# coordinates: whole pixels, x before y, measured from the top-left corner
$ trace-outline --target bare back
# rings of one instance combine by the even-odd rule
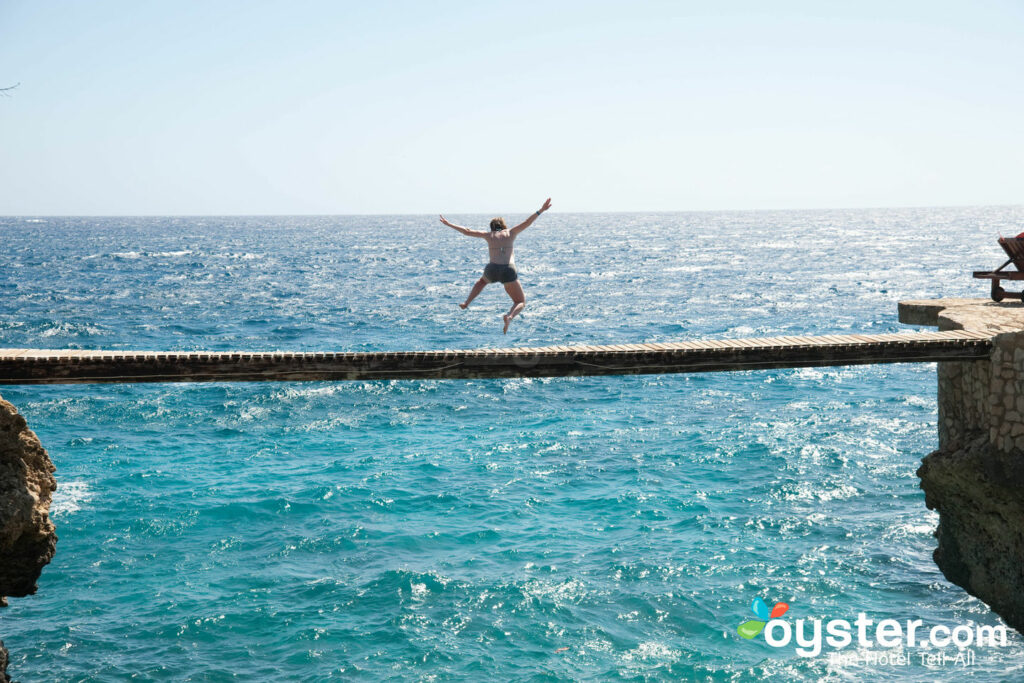
[[[514,263],[514,258],[513,245],[515,238],[508,229],[505,230],[493,231],[486,235],[486,240],[488,244],[490,262],[498,264],[510,264]]]

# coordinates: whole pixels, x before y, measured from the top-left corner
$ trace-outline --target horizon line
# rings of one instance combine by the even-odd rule
[[[591,210],[556,212],[568,215],[591,214],[644,214],[719,213],[769,213],[811,211],[858,211],[912,209],[1012,208],[1024,208],[1024,203],[972,204],[918,205],[775,208],[711,209],[631,210]],[[32,214],[0,214],[0,218],[24,219],[29,218],[199,218],[222,217],[249,218],[259,217],[266,218],[299,217],[371,217],[394,216],[433,216],[434,212],[424,213],[387,213],[370,212],[366,213],[210,213],[206,214],[192,213],[135,213],[115,214],[111,213],[49,214],[44,213]],[[448,211],[449,215],[491,215],[496,212],[464,211]],[[497,212],[510,214],[525,213],[521,211]]]

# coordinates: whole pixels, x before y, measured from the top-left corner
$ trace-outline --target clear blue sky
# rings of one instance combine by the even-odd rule
[[[1024,203],[1024,2],[893,1],[553,2],[175,2],[0,0],[0,86],[21,82],[10,98],[0,98],[0,214],[214,214],[526,212],[550,194],[561,211],[687,210]]]

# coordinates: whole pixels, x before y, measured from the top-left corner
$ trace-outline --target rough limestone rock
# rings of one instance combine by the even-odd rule
[[[7,674],[7,668],[9,659],[7,650],[4,648],[2,640],[0,643],[0,683],[13,683]]]
[[[993,336],[993,352],[988,360],[938,363],[939,449],[924,458],[918,472],[928,507],[940,513],[934,560],[948,580],[987,603],[1007,624],[1024,634],[1024,495],[1024,364],[1024,306],[1020,303],[996,303],[986,300],[949,299],[929,301],[900,302],[900,320],[911,324],[932,325],[944,330],[959,329],[990,332]]]
[[[953,451],[938,450],[924,458],[918,472],[928,507],[939,511],[940,521],[936,534],[938,545],[933,555],[936,563],[948,579],[984,601],[1012,627],[1024,633],[1024,498],[1019,494],[1024,488],[1024,454],[1002,452],[992,447],[986,437],[980,437],[963,447]]]
[[[20,597],[34,593],[41,570],[53,558],[57,537],[48,513],[56,482],[53,474],[55,468],[36,435],[28,428],[24,419],[10,403],[0,398],[0,606],[4,605],[6,596]]]

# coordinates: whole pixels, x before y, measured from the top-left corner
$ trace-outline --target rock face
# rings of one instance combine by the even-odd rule
[[[938,363],[939,449],[924,458],[918,472],[928,507],[939,512],[935,561],[947,579],[984,601],[1011,626],[1024,634],[1024,496],[1020,495],[1024,487],[1024,305],[960,299],[900,303],[900,318],[904,323],[937,325],[940,329],[984,330],[993,333],[993,352],[987,361],[944,362]]]
[[[9,659],[7,650],[4,648],[2,640],[0,642],[0,683],[11,683],[11,679],[7,676],[7,668]]]
[[[1024,488],[1024,456],[1020,453],[1007,453],[994,448],[985,437],[981,437],[954,451],[939,450],[925,457],[918,472],[928,507],[939,511],[940,521],[937,531],[938,546],[934,553],[934,560],[948,579],[984,601],[1012,627],[1024,633],[1024,498],[1019,494]]]
[[[20,597],[34,593],[41,570],[53,558],[57,537],[48,513],[56,482],[53,475],[55,468],[36,435],[28,428],[24,419],[10,403],[0,398],[0,606],[4,605],[6,596]]]

